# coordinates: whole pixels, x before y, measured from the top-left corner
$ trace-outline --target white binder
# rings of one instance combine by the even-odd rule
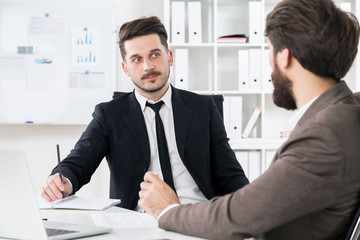
[[[253,44],[257,44],[262,43],[263,39],[262,23],[261,18],[262,20],[261,14],[262,16],[261,1],[249,1],[249,43]]]
[[[235,154],[238,161],[244,171],[244,172],[247,178],[249,176],[249,172],[248,157],[248,151],[236,151]]]
[[[188,71],[189,73],[188,58],[188,49],[175,49],[174,63],[175,75],[175,87],[179,88],[180,89],[188,90],[189,88],[189,76]]]
[[[238,53],[238,75],[239,89],[240,91],[249,89],[249,50],[239,50]]]
[[[248,177],[250,183],[260,176],[261,172],[261,155],[260,151],[249,151],[249,156],[248,154],[249,162],[249,175]]]
[[[249,52],[249,89],[255,91],[261,91],[261,76],[262,72],[261,63],[262,60],[261,55],[261,49],[250,49]]]
[[[263,61],[263,75],[262,79],[263,85],[262,83],[263,91],[267,93],[272,93],[274,88],[273,86],[271,74],[272,74],[272,69],[270,65],[269,58],[269,50],[264,50]]]
[[[224,97],[223,108],[223,115],[224,123],[228,138],[233,139],[239,139],[241,138],[242,128],[242,97],[240,96],[232,97],[234,96],[226,96]]]
[[[232,139],[240,139],[242,134],[242,97],[240,96],[231,96],[229,100],[230,105],[229,106],[229,130],[228,134],[231,140]]]
[[[188,2],[188,33],[189,43],[201,43],[202,41],[202,36],[201,7],[201,2]]]
[[[181,1],[174,1],[170,4],[172,4],[171,15],[172,19],[171,20],[171,39],[172,43],[185,43],[185,2]]]

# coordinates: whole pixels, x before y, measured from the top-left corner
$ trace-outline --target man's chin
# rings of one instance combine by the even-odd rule
[[[165,87],[166,84],[165,84],[161,86],[156,85],[156,82],[154,81],[149,81],[151,82],[147,82],[147,84],[139,88],[141,88],[144,92],[153,93],[157,92],[161,90]]]
[[[276,106],[283,108],[287,110],[296,110],[297,108],[296,103],[292,96],[288,93],[283,91],[283,92],[278,93],[274,91],[273,96],[273,101]]]

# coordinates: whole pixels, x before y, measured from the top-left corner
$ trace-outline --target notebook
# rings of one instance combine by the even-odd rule
[[[67,239],[106,233],[111,232],[111,228],[95,226],[96,225],[81,225],[61,223],[46,221],[42,220],[37,203],[37,198],[34,191],[30,174],[24,154],[21,150],[0,150],[0,189],[1,193],[0,204],[0,237],[6,238],[23,239],[32,239],[36,240],[47,239]],[[55,232],[56,236],[48,236],[47,232]]]
[[[114,199],[94,198],[90,198],[80,197],[73,195],[51,202],[49,202],[43,198],[39,195],[37,196],[38,200],[38,205],[40,209],[66,209],[89,210],[104,210],[115,205],[121,203],[120,199]]]

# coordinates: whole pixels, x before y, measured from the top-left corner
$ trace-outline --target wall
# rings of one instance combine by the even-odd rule
[[[39,192],[48,175],[57,162],[56,148],[56,144],[60,145],[61,156],[65,157],[74,145],[87,126],[84,125],[0,125],[0,148],[15,148],[24,150],[33,179],[35,190]],[[143,16],[148,16],[155,15],[162,19],[163,11],[162,4],[162,0],[130,0],[50,0],[0,0],[0,4],[56,4],[81,5],[95,6],[99,5],[112,6],[115,8],[115,26],[119,26],[126,21]],[[77,195],[92,197],[108,197],[109,187],[109,175],[105,159],[94,175],[90,183],[82,188]],[[119,79],[126,77],[119,70],[121,63],[117,61],[115,68],[114,88],[121,90],[131,90],[131,79],[126,86],[119,85]]]

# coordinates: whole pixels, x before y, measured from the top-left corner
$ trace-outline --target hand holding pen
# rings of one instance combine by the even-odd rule
[[[70,195],[72,191],[72,188],[70,183],[68,179],[67,178],[63,176],[60,161],[60,156],[59,145],[57,145],[57,151],[58,167],[59,173],[49,176],[45,183],[43,185],[41,191],[41,196],[48,201],[53,201],[61,199]]]
[[[56,147],[57,147],[57,151],[58,165],[59,175],[62,183],[64,183],[62,176],[61,166],[60,161],[61,163],[60,156],[59,144],[57,144]],[[60,188],[61,192],[62,196],[63,199],[64,195],[64,191],[63,193],[64,190],[61,190],[63,188]]]

